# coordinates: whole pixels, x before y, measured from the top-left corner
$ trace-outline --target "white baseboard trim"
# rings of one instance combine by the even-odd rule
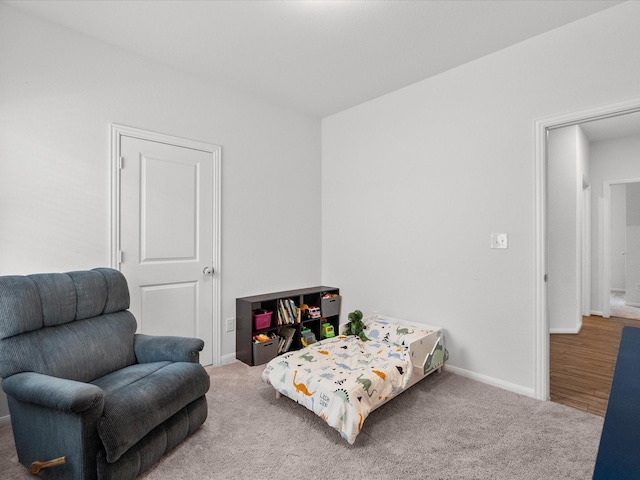
[[[626,292],[625,288],[611,288],[610,291],[613,292],[617,292],[624,293]]]
[[[636,307],[640,307],[640,304],[636,303],[629,302],[625,302],[626,307],[627,306]]]
[[[577,334],[581,331],[583,321],[582,320],[582,316],[580,316],[577,321],[577,323],[576,327],[570,328],[549,328],[549,333],[552,334]]]
[[[533,388],[529,388],[501,380],[478,373],[467,370],[445,363],[445,370],[483,383],[516,393],[530,397],[535,398],[535,393]]]
[[[220,359],[220,365],[223,365],[232,363],[236,361],[236,356],[235,351],[234,353],[221,356]]]
[[[0,425],[4,425],[10,423],[10,415],[5,415],[7,416],[0,417]]]
[[[603,312],[601,311],[596,311],[592,310],[591,313],[591,315],[600,316],[602,317],[603,316]]]
[[[581,326],[581,324],[579,327],[571,329],[567,328],[554,328],[549,330],[550,335],[551,334],[577,334],[580,332]]]

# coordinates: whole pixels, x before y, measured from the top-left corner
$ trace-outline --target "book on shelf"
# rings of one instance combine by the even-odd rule
[[[284,353],[288,351],[291,346],[294,336],[296,329],[295,327],[284,326],[278,330],[278,334],[280,338],[278,346],[278,354]]]
[[[288,299],[284,299],[283,302],[285,305],[287,313],[288,318],[290,323],[293,323],[292,319],[295,319],[295,315],[293,313],[294,308],[295,310],[295,305],[294,303],[292,307],[292,300]]]
[[[293,324],[297,322],[298,314],[298,309],[296,306],[294,301],[290,299],[278,299],[277,302],[277,325],[288,325]]]

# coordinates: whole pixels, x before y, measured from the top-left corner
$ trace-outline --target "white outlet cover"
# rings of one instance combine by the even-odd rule
[[[491,249],[508,249],[508,233],[491,233]]]
[[[235,323],[235,319],[233,318],[230,318],[226,319],[226,331],[229,332],[233,331],[235,326],[234,323]]]

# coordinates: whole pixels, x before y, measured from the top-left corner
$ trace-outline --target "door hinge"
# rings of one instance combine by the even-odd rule
[[[547,282],[548,278],[548,275],[546,274],[544,274],[544,282]]]
[[[121,171],[124,167],[124,157],[121,156],[119,158],[118,167]]]
[[[117,257],[117,262],[120,264],[124,263],[123,262],[123,252],[120,250],[118,250]]]

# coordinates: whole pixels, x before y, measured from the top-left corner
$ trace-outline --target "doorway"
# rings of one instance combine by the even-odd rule
[[[634,247],[640,242],[636,235],[640,205],[640,183],[631,180],[619,181],[601,181],[602,175],[609,175],[609,170],[600,168],[595,170],[603,191],[600,211],[594,211],[594,223],[600,226],[600,240],[607,232],[609,245],[600,251],[611,253],[602,265],[609,266],[609,284],[603,286],[601,297],[605,307],[610,307],[610,319],[601,312],[588,312],[583,315],[581,329],[574,334],[550,334],[550,396],[552,401],[600,416],[605,416],[623,327],[628,326],[640,327],[640,308],[634,307],[637,275],[640,271]],[[596,154],[594,160],[607,160],[634,145],[640,152],[640,139],[604,140],[605,144],[594,143]],[[626,173],[619,163],[611,170],[617,173]],[[627,155],[629,163],[637,164],[637,155]],[[607,223],[603,225],[602,217],[608,217]],[[594,261],[603,260],[597,256]]]
[[[535,121],[536,211],[536,280],[535,284],[536,308],[535,355],[536,359],[535,372],[535,397],[542,400],[549,400],[550,396],[549,361],[549,343],[548,274],[548,258],[547,193],[548,179],[547,158],[548,146],[547,142],[549,131],[562,127],[576,125],[599,120],[619,117],[640,112],[640,98],[627,101],[541,120]]]
[[[130,308],[138,323],[138,333],[153,335],[169,335],[201,338],[206,344],[199,358],[203,365],[219,364],[220,303],[219,298],[220,286],[218,270],[220,262],[219,194],[220,190],[220,147],[117,125],[112,125],[112,267],[122,271],[128,281],[131,301]]]
[[[605,232],[604,241],[604,265],[606,270],[603,288],[603,296],[608,294],[609,301],[603,311],[603,317],[607,318],[611,316],[621,318],[640,320],[640,178],[604,182],[603,193],[605,210],[604,215],[609,227]]]

